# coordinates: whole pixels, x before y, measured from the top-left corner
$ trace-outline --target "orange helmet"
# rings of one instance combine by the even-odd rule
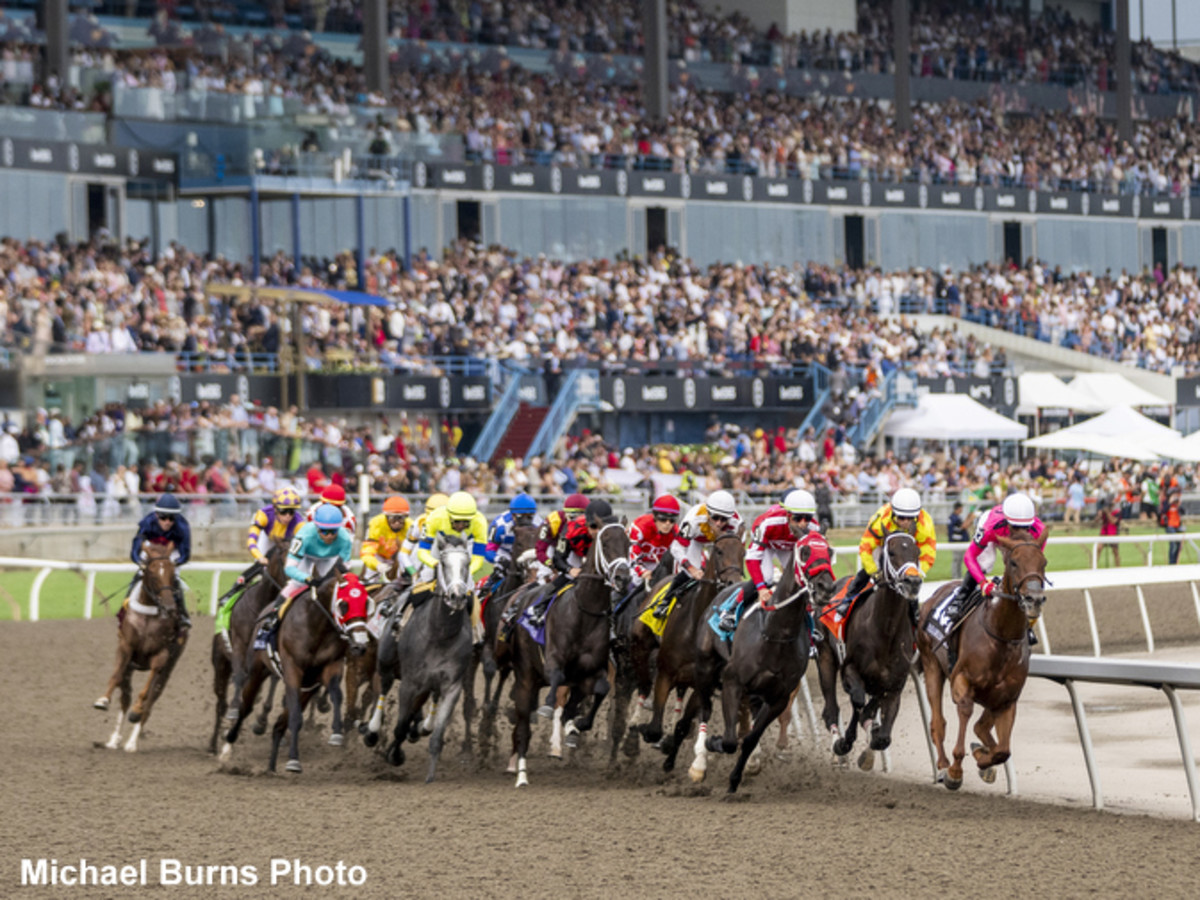
[[[394,495],[387,498],[383,505],[383,513],[390,516],[407,516],[410,511],[410,505],[406,498],[398,495]]]
[[[344,488],[338,485],[330,485],[322,491],[321,498],[324,502],[339,506],[344,505],[346,501],[346,494]]]

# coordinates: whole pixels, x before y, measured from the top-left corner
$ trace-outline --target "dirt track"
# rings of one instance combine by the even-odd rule
[[[1185,820],[1099,813],[984,794],[975,778],[958,794],[898,778],[832,769],[816,750],[801,750],[789,761],[771,760],[734,803],[721,802],[728,761],[714,761],[707,788],[693,789],[684,771],[664,778],[653,750],[614,774],[586,756],[563,764],[531,756],[531,789],[518,793],[498,767],[460,764],[455,741],[436,785],[423,784],[425,752],[417,747],[399,774],[353,738],[342,751],[325,746],[323,731],[306,730],[300,747],[306,771],[300,776],[264,775],[267,739],[247,735],[235,760],[237,775],[222,771],[204,751],[212,723],[207,646],[211,620],[203,619],[134,756],[97,747],[111,731],[113,716],[89,708],[108,677],[115,645],[114,622],[108,621],[7,624],[0,628],[0,681],[5,689],[0,754],[6,765],[0,821],[0,897],[288,896],[329,892],[329,888],[266,887],[271,857],[298,857],[309,866],[344,862],[366,867],[367,885],[340,891],[351,897],[450,896],[594,897],[707,895],[924,897],[969,890],[995,896],[1194,896],[1198,826]],[[82,857],[101,865],[150,860],[150,888],[20,888],[20,858],[54,857],[65,864]],[[257,887],[170,889],[158,884],[157,861],[165,856],[191,864],[255,865],[261,880]],[[545,725],[536,727],[535,748],[542,748]]]

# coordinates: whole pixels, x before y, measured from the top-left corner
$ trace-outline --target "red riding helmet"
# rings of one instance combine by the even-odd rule
[[[323,490],[321,497],[324,502],[339,506],[344,505],[346,501],[346,494],[344,488],[338,485],[330,485]]]
[[[670,494],[664,494],[655,499],[652,506],[652,512],[676,516],[680,515],[681,509],[680,502]]]
[[[587,497],[579,493],[575,493],[567,497],[564,503],[564,510],[584,512],[587,509],[589,502]]]

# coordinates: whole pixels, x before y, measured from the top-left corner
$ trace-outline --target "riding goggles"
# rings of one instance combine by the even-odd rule
[[[653,515],[655,522],[668,522],[672,523],[676,522],[678,517],[676,515],[661,513],[654,513]]]

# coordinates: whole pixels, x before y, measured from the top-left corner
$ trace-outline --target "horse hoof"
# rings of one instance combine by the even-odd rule
[[[748,776],[758,775],[762,769],[762,762],[761,757],[753,757],[748,760],[743,773]]]
[[[580,744],[580,735],[577,731],[573,733],[569,733],[565,736],[564,741],[565,746],[570,749],[577,749]]]
[[[266,730],[266,723],[257,722],[253,724],[251,729],[253,734],[257,736],[262,736]]]
[[[511,758],[508,765],[505,770],[506,774],[515,774],[518,772],[517,759],[515,753]]]
[[[328,739],[328,743],[330,746],[341,747],[344,743],[344,736],[340,733],[331,733]]]
[[[873,770],[875,762],[875,750],[868,749],[861,752],[856,763],[861,771],[868,772]]]
[[[950,776],[948,772],[943,779],[943,782],[946,788],[951,791],[957,791],[962,785],[962,779],[960,778],[955,779]]]
[[[834,741],[832,749],[835,755],[841,757],[847,756],[852,748],[852,745],[847,743],[844,738],[840,738]]]
[[[128,721],[135,724],[141,721],[142,717],[142,713],[138,710],[134,710],[129,712],[128,717]]]
[[[979,774],[982,781],[987,784],[994,784],[997,778],[996,767],[987,767],[989,768],[980,769]]]
[[[94,709],[105,711],[109,709],[110,701],[108,697],[101,697],[92,704]]]
[[[325,694],[321,694],[316,700],[316,704],[318,712],[325,714],[329,712],[331,708],[330,702]]]
[[[379,734],[368,730],[363,735],[363,742],[366,747],[371,748],[377,746],[379,739]]]
[[[548,705],[543,705],[538,708],[537,713],[538,716],[544,718],[552,718],[554,710],[552,706]]]
[[[689,770],[689,776],[692,782],[698,784],[703,782],[706,777],[706,769],[699,769],[693,766]]]
[[[285,766],[285,770],[290,773],[298,774],[302,772],[302,767],[300,761],[295,759],[290,759]]]
[[[529,786],[529,781],[526,772],[518,772],[515,788],[523,788]]]

